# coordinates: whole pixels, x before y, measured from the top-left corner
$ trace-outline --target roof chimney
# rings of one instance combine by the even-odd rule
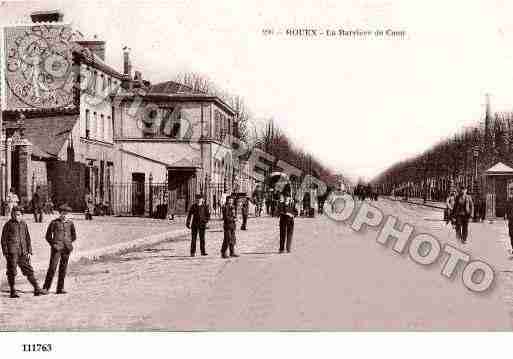
[[[32,22],[36,23],[37,22],[61,22],[63,19],[63,13],[59,10],[47,10],[43,11],[35,11],[30,14]]]
[[[131,91],[132,87],[132,76],[131,74],[132,70],[132,66],[130,60],[130,50],[126,45],[123,49],[124,61],[124,74],[128,76],[129,80],[129,88]]]

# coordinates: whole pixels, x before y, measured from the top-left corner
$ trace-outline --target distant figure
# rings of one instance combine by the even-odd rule
[[[236,237],[235,232],[237,219],[235,213],[235,209],[233,203],[233,198],[231,197],[227,197],[227,201],[222,210],[223,216],[223,224],[224,236],[222,245],[221,250],[221,258],[229,258],[226,254],[227,249],[229,249],[230,257],[239,257],[235,252]]]
[[[272,196],[272,192],[268,192],[265,199],[266,211],[267,215],[272,215],[271,208]]]
[[[509,254],[513,256],[513,198],[510,198],[507,202],[505,216],[508,222],[508,229],[510,240],[510,247]]]
[[[284,191],[284,200],[279,202],[278,209],[279,220],[280,238],[280,243],[279,252],[282,253],[286,247],[287,252],[291,252],[291,245],[293,236],[294,226],[294,219],[297,214],[294,202],[289,192]]]
[[[456,234],[458,239],[460,239],[463,244],[466,244],[468,235],[468,229],[469,219],[473,217],[474,209],[474,205],[471,196],[467,194],[467,187],[461,187],[460,192],[455,199],[455,203],[453,211],[454,213],[454,217],[456,220]]]
[[[241,209],[242,221],[241,230],[247,230],[247,223],[249,212],[249,199],[246,197],[242,198]]]
[[[58,267],[58,271],[57,294],[64,294],[68,293],[64,289],[64,284],[69,257],[73,249],[73,242],[75,242],[77,237],[75,227],[70,215],[71,209],[68,205],[64,204],[59,207],[59,217],[50,222],[46,234],[46,240],[49,244],[51,248],[50,259],[48,270],[43,288],[48,291],[50,290],[55,273]]]
[[[213,210],[214,216],[217,216],[218,203],[217,202],[216,194],[213,194]]]
[[[174,220],[175,212],[175,206],[176,202],[173,198],[171,191],[167,191],[167,211],[166,218],[169,220]]]
[[[31,240],[27,224],[22,218],[22,210],[18,207],[13,207],[10,212],[11,219],[4,224],[2,232],[1,241],[2,252],[6,260],[7,271],[6,273],[8,282],[10,289],[10,298],[19,298],[15,288],[15,280],[17,273],[17,267],[20,267],[22,273],[33,287],[35,296],[44,295],[48,292],[41,289],[35,277],[33,269],[30,262],[32,251]]]
[[[190,256],[193,257],[195,256],[196,248],[196,242],[199,233],[200,243],[200,247],[201,255],[204,256],[208,255],[205,250],[205,233],[208,222],[210,219],[210,212],[208,207],[205,203],[204,199],[202,195],[196,195],[196,202],[190,207],[186,221],[186,227],[191,229],[191,235]]]
[[[452,190],[446,200],[446,206],[444,215],[446,224],[450,222],[452,223],[453,215],[453,210],[455,202],[455,194]]]
[[[33,196],[32,201],[32,206],[34,217],[35,222],[38,223],[42,223],[43,221],[43,210],[44,204],[37,190],[36,191]]]
[[[90,192],[87,192],[84,198],[86,208],[85,211],[85,219],[88,220],[92,220],[92,218],[94,211],[94,203],[93,198]]]
[[[15,192],[15,190],[14,188],[10,188],[10,190],[7,196],[6,200],[8,208],[8,211],[7,216],[9,217],[11,216],[11,212],[13,208],[18,206],[19,202],[19,198]]]

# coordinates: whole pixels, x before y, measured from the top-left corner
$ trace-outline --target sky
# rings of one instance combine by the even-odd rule
[[[106,61],[122,71],[122,46],[130,46],[133,69],[142,71],[143,77],[154,83],[171,79],[179,72],[192,71],[206,74],[222,88],[244,98],[258,123],[272,116],[296,143],[312,153],[333,170],[355,179],[359,177],[370,179],[398,161],[422,152],[441,139],[481,120],[484,116],[485,94],[489,92],[493,111],[513,111],[513,4],[498,0],[482,1],[326,1],[227,1],[84,1],[78,2],[49,0],[44,2],[0,2],[0,24],[28,21],[30,11],[59,8],[64,14],[64,19],[90,39],[95,35],[107,42]],[[285,31],[292,28],[326,30],[384,30],[405,31],[404,37],[370,36],[366,38],[315,36],[286,36]],[[274,35],[263,35],[263,29],[273,29]]]

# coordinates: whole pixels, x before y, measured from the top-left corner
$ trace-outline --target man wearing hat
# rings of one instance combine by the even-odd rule
[[[76,239],[76,232],[74,224],[70,217],[71,208],[66,204],[64,204],[59,207],[59,212],[60,216],[49,224],[46,234],[46,239],[51,248],[50,261],[43,289],[49,290],[51,286],[58,265],[59,266],[57,288],[56,294],[66,294],[64,287],[64,283],[69,257],[73,249],[73,243]]]
[[[463,244],[466,244],[468,235],[468,229],[469,219],[473,217],[474,213],[474,205],[471,196],[467,194],[467,189],[464,185],[460,189],[460,193],[456,196],[454,205],[453,210],[453,215],[456,221],[456,235],[458,239],[460,239]]]
[[[4,224],[2,232],[1,241],[2,252],[6,259],[7,269],[6,275],[10,289],[10,298],[20,298],[15,289],[15,280],[17,273],[17,267],[20,267],[23,274],[34,288],[34,296],[46,295],[48,291],[40,289],[39,285],[34,275],[34,271],[29,260],[32,254],[31,240],[27,224],[22,218],[22,210],[18,207],[13,207],[11,211],[11,219]]]
[[[196,247],[196,241],[199,233],[200,243],[200,247],[201,255],[204,256],[208,255],[205,249],[205,233],[208,221],[210,220],[210,213],[209,209],[204,200],[203,196],[200,194],[196,196],[196,202],[190,207],[187,218],[186,223],[187,228],[191,229],[191,240],[190,253],[191,257],[195,257]]]
[[[294,228],[294,219],[297,214],[295,203],[291,196],[290,184],[284,188],[283,195],[283,201],[279,202],[277,210],[279,218],[280,238],[280,243],[279,252],[282,253],[286,247],[287,252],[290,252]]]
[[[236,237],[235,235],[236,223],[237,219],[233,202],[233,197],[229,196],[231,197],[227,197],[227,201],[222,211],[223,217],[223,222],[224,236],[222,245],[221,250],[221,254],[222,258],[228,258],[226,254],[227,249],[229,249],[230,257],[239,257],[235,252]]]

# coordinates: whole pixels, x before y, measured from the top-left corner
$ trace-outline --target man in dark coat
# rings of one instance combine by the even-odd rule
[[[208,255],[205,250],[205,233],[208,221],[210,220],[210,212],[208,207],[205,203],[203,196],[197,195],[197,202],[192,205],[189,210],[186,222],[186,227],[191,229],[191,240],[190,253],[191,257],[195,257],[196,247],[196,241],[199,233],[200,243],[200,247],[201,255],[204,256]]]
[[[509,198],[507,202],[505,216],[508,222],[508,226],[510,241],[511,248],[509,251],[510,254],[513,255],[513,198]]]
[[[468,231],[469,219],[473,217],[474,211],[474,205],[471,196],[467,194],[467,187],[462,187],[459,194],[456,196],[453,210],[453,214],[455,218],[456,222],[456,234],[458,239],[460,239],[463,244],[466,244],[468,235]]]
[[[32,201],[33,212],[34,214],[34,219],[36,223],[42,223],[43,221],[43,208],[44,204],[42,199],[38,192],[37,193],[37,189],[33,196]]]
[[[249,199],[246,197],[244,197],[241,204],[241,209],[242,221],[241,230],[247,230],[247,223],[249,212]]]
[[[69,257],[73,249],[73,243],[76,239],[76,232],[74,224],[70,217],[71,208],[65,204],[59,207],[59,212],[60,216],[49,224],[46,234],[46,239],[51,248],[50,261],[43,289],[50,290],[52,282],[58,265],[59,266],[57,288],[56,294],[66,294],[64,287],[64,283]]]
[[[235,214],[235,210],[232,197],[228,197],[225,205],[222,212],[223,216],[223,222],[224,236],[222,245],[221,250],[221,254],[222,258],[228,258],[226,254],[226,250],[229,249],[230,253],[230,257],[239,257],[235,252],[236,237],[235,235],[236,223],[237,219]]]
[[[29,260],[32,254],[31,240],[27,224],[22,219],[22,210],[18,207],[14,207],[11,211],[11,219],[4,224],[2,232],[1,241],[2,252],[6,259],[7,265],[7,278],[10,289],[10,298],[20,298],[16,292],[15,287],[15,280],[17,273],[17,267],[20,267],[23,274],[34,288],[34,296],[46,295],[48,291],[40,289],[39,285],[34,275],[34,271]]]
[[[291,248],[291,244],[293,236],[294,226],[294,218],[297,214],[297,212],[294,201],[290,195],[290,191],[284,190],[284,196],[283,201],[280,201],[277,211],[279,216],[280,240],[280,245],[279,252],[282,253],[286,247],[287,252],[290,252]]]

